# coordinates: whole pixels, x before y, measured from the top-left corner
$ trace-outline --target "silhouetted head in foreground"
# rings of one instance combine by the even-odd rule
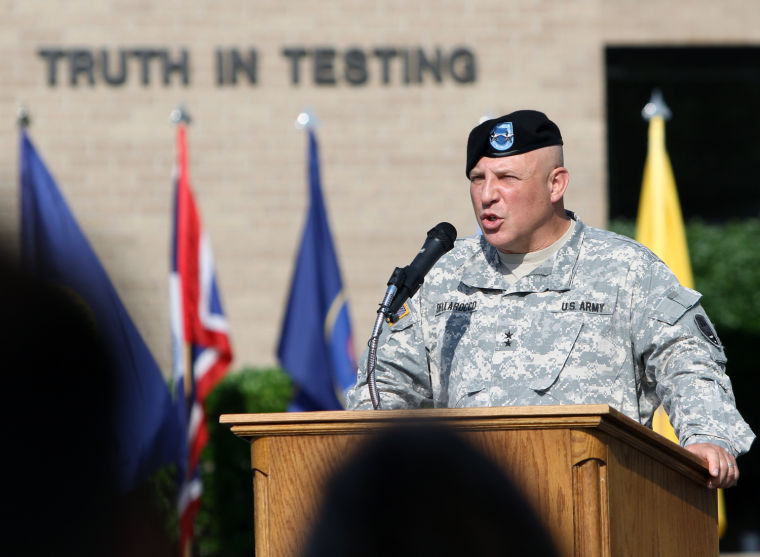
[[[406,426],[384,432],[370,442],[331,479],[323,506],[305,550],[305,557],[362,555],[427,556],[478,556],[483,555],[556,556],[549,538],[524,500],[496,465],[453,433],[440,427]]]
[[[111,360],[99,336],[92,313],[70,292],[22,272],[4,252],[0,237],[0,336],[3,340],[4,400],[0,408],[0,437],[3,441],[4,458],[0,460],[0,475],[5,483],[0,503],[0,533],[3,555],[97,557],[176,555],[176,549],[165,537],[161,516],[153,509],[149,485],[128,494],[117,492],[116,432],[114,411],[115,391]]]

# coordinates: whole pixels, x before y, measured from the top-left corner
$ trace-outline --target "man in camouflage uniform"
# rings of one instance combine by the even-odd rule
[[[431,269],[418,293],[403,306],[400,319],[383,331],[378,352],[376,374],[382,408],[451,407],[606,403],[650,428],[654,411],[662,401],[682,445],[706,460],[711,474],[710,487],[734,486],[739,475],[734,457],[747,451],[755,436],[736,409],[723,348],[699,301],[701,294],[681,286],[670,270],[649,250],[631,239],[585,225],[574,213],[564,210],[563,197],[570,178],[562,160],[562,140],[558,127],[539,111],[519,111],[474,127],[468,140],[467,168],[472,203],[483,234],[463,239]],[[372,408],[367,384],[365,352],[355,387],[348,392],[349,409]]]

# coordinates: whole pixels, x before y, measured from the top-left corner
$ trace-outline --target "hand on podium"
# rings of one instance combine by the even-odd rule
[[[710,443],[697,443],[684,447],[689,451],[705,460],[709,471],[712,477],[707,481],[707,486],[711,488],[727,488],[736,485],[739,477],[739,471],[734,457],[727,450],[720,446]]]

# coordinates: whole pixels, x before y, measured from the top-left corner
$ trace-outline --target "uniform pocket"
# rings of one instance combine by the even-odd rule
[[[563,369],[577,341],[580,332],[583,326],[583,319],[578,315],[554,319],[551,325],[545,324],[544,332],[546,336],[547,349],[541,353],[536,353],[527,361],[523,362],[522,366],[528,378],[528,386],[535,391],[546,391],[555,383],[560,373]]]
[[[615,397],[612,386],[617,379],[626,359],[626,350],[614,341],[614,315],[617,304],[618,289],[605,284],[597,284],[581,290],[569,291],[553,304],[549,314],[539,328],[549,334],[556,330],[554,344],[545,356],[539,357],[535,378],[528,383],[535,392],[550,394],[561,403],[574,403],[611,401]]]
[[[584,322],[564,362],[563,367],[541,382],[536,382],[531,386],[535,391],[549,393],[560,403],[582,403],[586,404],[599,403],[618,404],[621,395],[617,387],[617,383],[626,360],[626,350],[602,334],[591,324]]]

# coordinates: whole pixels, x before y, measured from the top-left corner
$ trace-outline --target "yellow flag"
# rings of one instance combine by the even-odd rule
[[[636,226],[636,240],[648,247],[668,265],[683,286],[693,289],[694,285],[681,209],[672,169],[665,145],[665,118],[661,115],[654,115],[649,119],[648,147]],[[663,408],[659,406],[653,418],[653,430],[674,442],[679,442]],[[719,537],[723,536],[726,526],[725,508],[722,490],[718,490],[718,509]]]
[[[649,140],[636,228],[636,239],[648,247],[670,267],[682,285],[693,288],[694,286],[680,204],[671,165],[665,147],[665,121],[663,116],[653,116],[649,123]]]

